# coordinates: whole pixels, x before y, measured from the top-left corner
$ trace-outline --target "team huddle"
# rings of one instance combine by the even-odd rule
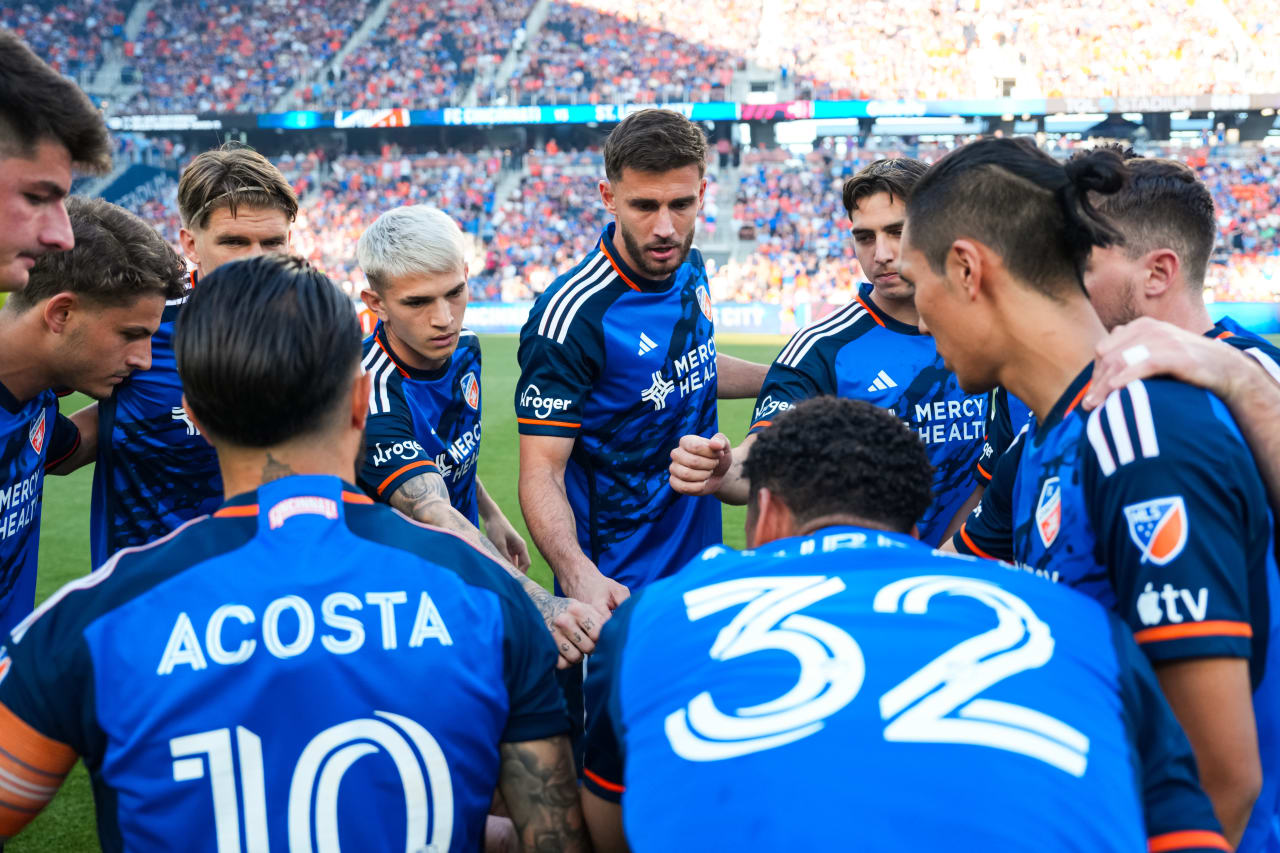
[[[0,390],[0,839],[14,836],[50,801],[78,758],[90,771],[103,850],[613,850],[730,849],[1280,851],[1280,589],[1274,507],[1280,505],[1280,350],[1227,319],[1212,322],[1201,294],[1216,231],[1211,195],[1186,166],[1104,147],[1058,162],[1024,139],[983,139],[929,164],[907,158],[875,161],[845,183],[842,199],[865,282],[852,302],[797,332],[768,366],[718,353],[706,269],[694,241],[708,152],[703,131],[675,111],[637,111],[609,133],[599,195],[612,220],[590,252],[539,295],[519,337],[519,510],[556,579],[553,593],[527,577],[530,548],[478,477],[484,406],[480,339],[465,326],[468,259],[462,232],[447,212],[419,205],[388,210],[351,247],[370,285],[361,298],[378,323],[363,341],[354,305],[320,271],[288,253],[299,199],[275,165],[252,149],[230,145],[195,156],[179,178],[182,258],[144,220],[106,201],[69,196],[73,166],[100,172],[110,163],[107,130],[86,97],[9,36],[0,34]],[[34,607],[43,480],[92,463],[91,571]],[[747,437],[737,448],[719,429],[717,399],[756,399]],[[722,546],[721,503],[746,504],[746,551]],[[67,390],[96,400],[68,418],[57,407]]]

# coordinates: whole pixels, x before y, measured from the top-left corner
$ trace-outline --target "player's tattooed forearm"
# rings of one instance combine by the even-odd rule
[[[274,481],[295,474],[294,470],[286,463],[281,462],[273,457],[269,451],[266,454],[266,461],[261,472],[261,478],[263,483]]]
[[[577,781],[569,749],[556,740],[501,744],[500,748],[501,760],[501,787],[525,850],[544,851],[586,850],[588,845],[586,832],[579,806]]]

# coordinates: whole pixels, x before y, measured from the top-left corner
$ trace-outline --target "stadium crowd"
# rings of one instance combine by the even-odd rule
[[[11,31],[24,40],[55,69],[77,80],[88,81],[104,59],[107,51],[121,43],[128,5],[106,0],[58,0],[54,2],[29,0],[25,2],[0,4],[0,27]]]

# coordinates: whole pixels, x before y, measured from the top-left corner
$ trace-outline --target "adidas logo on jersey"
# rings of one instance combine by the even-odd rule
[[[642,331],[639,341],[639,347],[637,355],[641,356],[645,355],[657,347],[656,343],[644,333]]]
[[[872,384],[868,386],[867,391],[882,391],[897,387],[897,383],[883,370],[880,370]]]

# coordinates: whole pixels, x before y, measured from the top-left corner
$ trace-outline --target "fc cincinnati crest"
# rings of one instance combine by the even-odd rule
[[[1035,518],[1037,530],[1044,547],[1048,548],[1056,539],[1061,527],[1061,492],[1060,477],[1054,476],[1044,482],[1036,507]]]
[[[469,372],[461,379],[460,386],[466,402],[473,410],[478,410],[480,399],[480,392],[479,385],[474,372]]]
[[[1142,554],[1141,561],[1161,565],[1167,564],[1181,554],[1187,541],[1189,520],[1183,499],[1180,495],[1150,500],[1125,506],[1124,512],[1131,538]]]
[[[713,320],[711,301],[706,287],[702,285],[698,285],[696,289],[696,294],[699,305],[704,316],[709,320]]]
[[[32,447],[38,455],[42,452],[46,434],[46,410],[42,410],[38,418],[32,422],[29,432],[29,441]]]

